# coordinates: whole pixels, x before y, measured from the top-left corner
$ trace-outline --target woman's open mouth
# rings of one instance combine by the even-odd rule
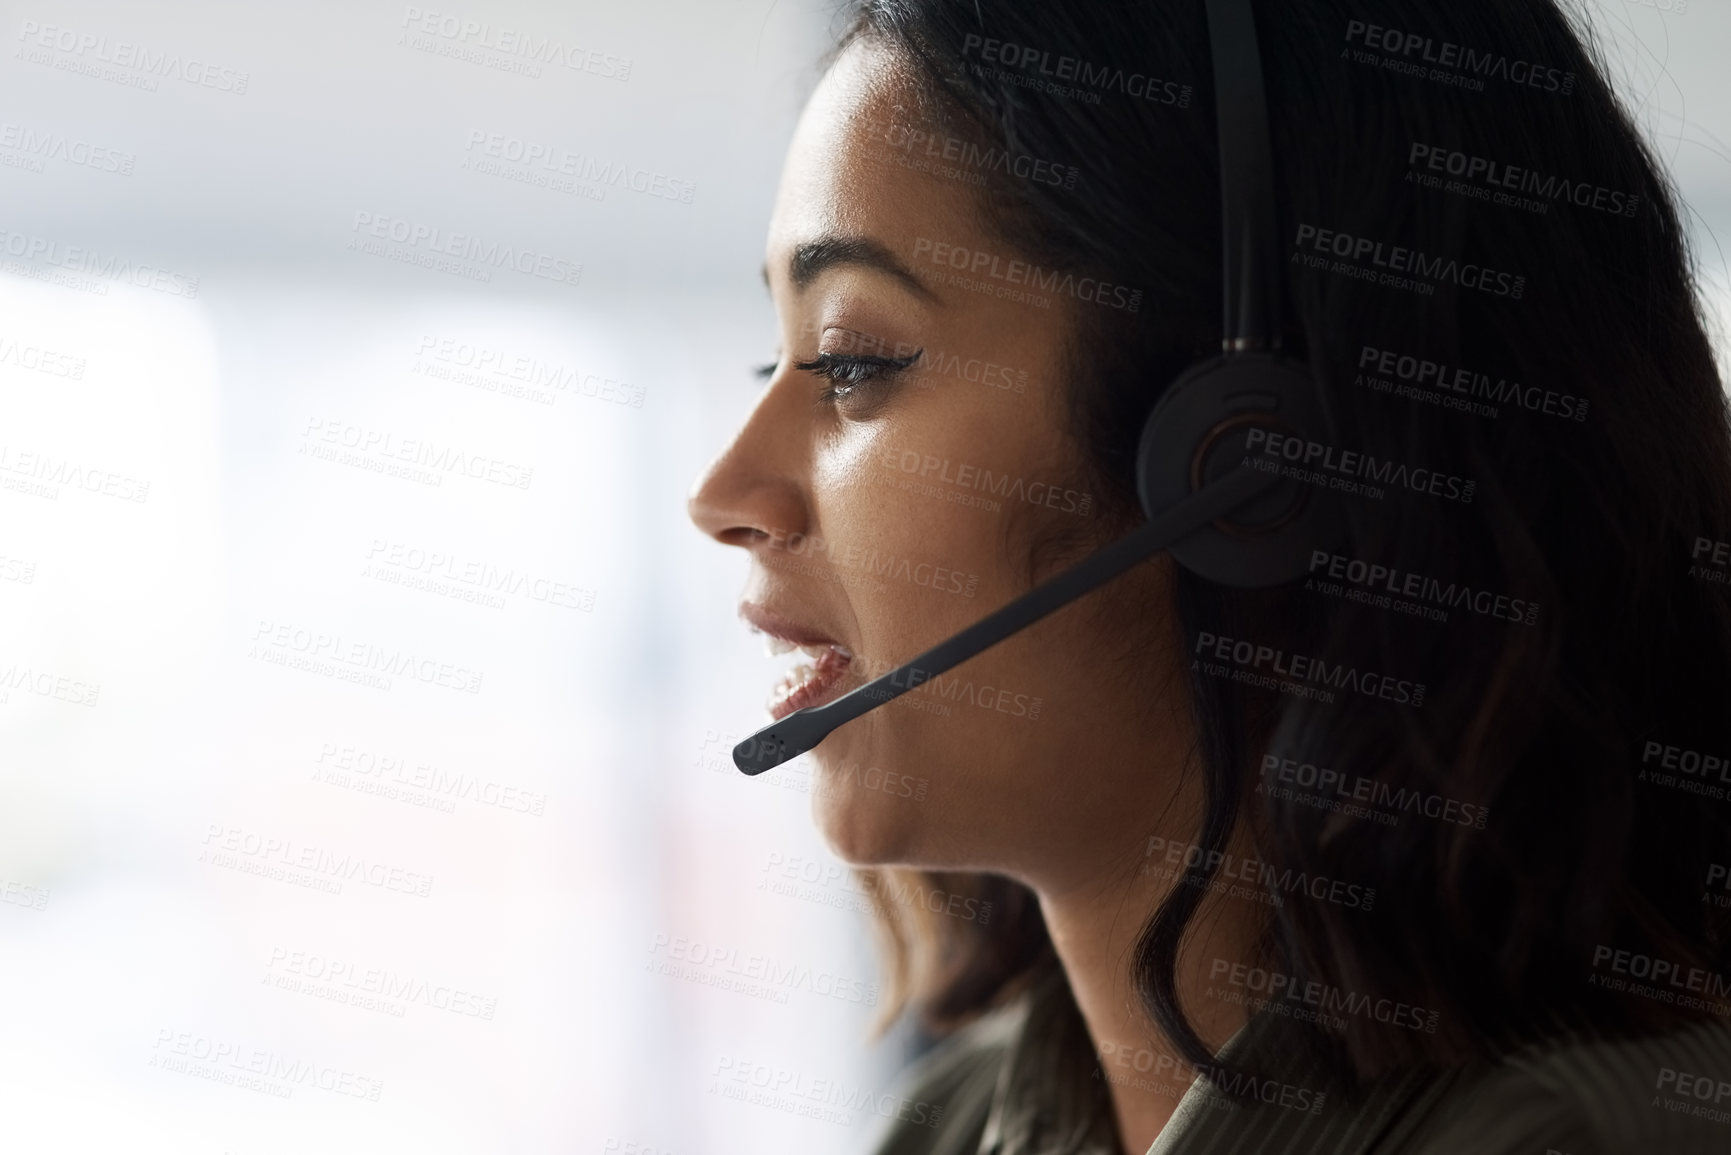
[[[809,660],[797,663],[772,690],[765,706],[776,721],[798,710],[823,704],[838,695],[852,661],[852,653],[840,645],[811,645],[797,646],[783,639],[768,635],[765,646],[773,656],[799,649]]]

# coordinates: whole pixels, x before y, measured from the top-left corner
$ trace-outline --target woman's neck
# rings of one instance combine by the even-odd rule
[[[1043,917],[1094,1047],[1100,1076],[1107,1081],[1126,1155],[1143,1155],[1165,1127],[1195,1073],[1143,1010],[1130,973],[1135,944],[1145,921],[1182,875],[1182,866],[1172,866],[1164,853],[1146,855],[1140,871],[1130,879],[1118,875],[1069,886],[1058,892],[1039,891]],[[1217,1051],[1249,1018],[1245,1007],[1210,996],[1210,979],[1224,965],[1249,961],[1263,920],[1259,903],[1210,892],[1190,924],[1177,962],[1177,989],[1188,1020],[1211,1051]]]

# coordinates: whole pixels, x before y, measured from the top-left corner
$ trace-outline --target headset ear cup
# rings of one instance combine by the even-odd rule
[[[1322,417],[1309,371],[1301,362],[1262,354],[1233,354],[1194,364],[1171,385],[1145,421],[1137,455],[1138,494],[1145,515],[1150,517],[1177,504],[1252,457],[1272,468],[1283,464],[1278,457],[1264,456],[1265,434],[1273,433],[1324,442]],[[1169,551],[1179,565],[1222,585],[1246,588],[1281,585],[1306,574],[1314,551],[1330,551],[1344,538],[1345,522],[1338,496],[1319,486],[1283,479],[1241,508],[1174,544]]]

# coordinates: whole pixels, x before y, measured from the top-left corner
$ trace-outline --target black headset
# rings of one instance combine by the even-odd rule
[[[1221,173],[1224,309],[1222,352],[1188,367],[1165,391],[1144,422],[1137,457],[1138,498],[1148,520],[1143,526],[904,664],[825,705],[797,710],[734,746],[733,762],[747,776],[760,773],[814,748],[833,730],[966,660],[1163,550],[1202,578],[1240,588],[1278,586],[1304,575],[1313,549],[1339,533],[1338,504],[1312,486],[1281,476],[1279,459],[1264,456],[1265,469],[1250,463],[1247,439],[1252,429],[1303,438],[1323,428],[1315,386],[1306,363],[1280,354],[1283,272],[1278,256],[1271,149],[1260,55],[1250,0],[1205,0],[1216,96]]]

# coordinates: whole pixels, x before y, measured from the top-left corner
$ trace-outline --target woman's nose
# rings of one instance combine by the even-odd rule
[[[807,532],[806,479],[802,471],[809,465],[808,439],[796,413],[780,401],[773,382],[728,446],[708,466],[693,485],[687,499],[688,516],[699,529],[721,543],[747,547],[772,536]]]

